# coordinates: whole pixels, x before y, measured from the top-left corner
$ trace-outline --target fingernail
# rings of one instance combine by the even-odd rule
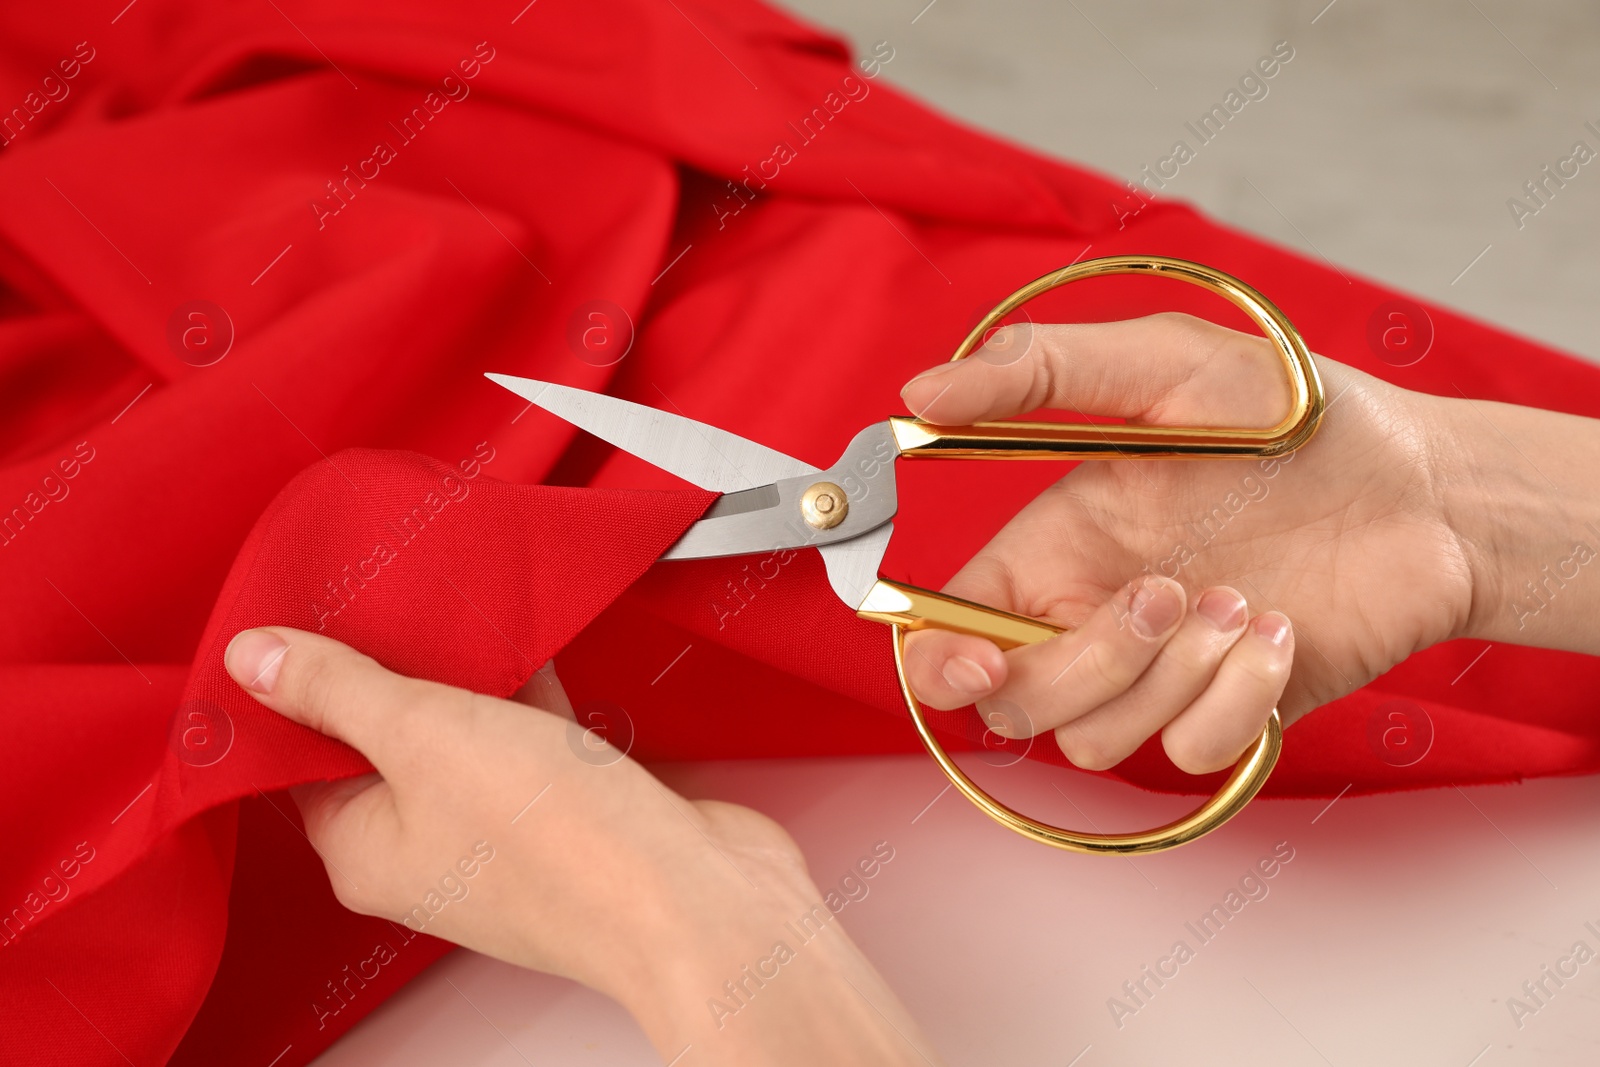
[[[1253,628],[1258,635],[1276,646],[1282,647],[1287,641],[1291,632],[1291,625],[1289,620],[1284,616],[1275,612],[1269,612],[1258,617],[1253,624]]]
[[[1226,633],[1236,630],[1244,623],[1246,612],[1246,602],[1236,591],[1226,588],[1214,588],[1206,591],[1199,599],[1196,606],[1196,613],[1220,631]]]
[[[942,670],[943,677],[950,686],[959,692],[972,694],[987,693],[994,687],[990,676],[981,665],[967,657],[955,656],[947,660]]]
[[[1154,637],[1166,632],[1178,621],[1182,611],[1182,602],[1176,590],[1175,584],[1165,580],[1151,577],[1144,580],[1133,593],[1130,603],[1131,624],[1136,632],[1147,638]]]
[[[225,665],[230,675],[246,689],[265,695],[271,693],[278,677],[283,658],[288,649],[287,643],[271,631],[260,629],[241,631],[230,643],[225,653]]]

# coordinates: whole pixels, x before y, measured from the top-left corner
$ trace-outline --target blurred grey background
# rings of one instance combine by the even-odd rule
[[[1548,181],[1542,207],[1523,188],[1571,156],[1578,140],[1600,154],[1600,5],[1596,0],[1412,0],[1403,4],[1370,0],[1148,0],[780,0],[794,14],[848,36],[862,52],[887,39],[897,51],[882,75],[952,117],[1128,181],[1169,154],[1176,139],[1197,143],[1183,126],[1211,109],[1276,42],[1288,40],[1295,57],[1170,183],[1162,195],[1189,201],[1219,220],[1600,362],[1600,157],[1578,169],[1562,188]],[[1514,196],[1538,211],[1517,221],[1507,203]]]

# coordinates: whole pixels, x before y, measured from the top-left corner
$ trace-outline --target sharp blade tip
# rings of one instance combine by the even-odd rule
[[[514,376],[493,372],[485,372],[484,376],[495,383],[531,401],[543,392],[551,384],[540,380]]]

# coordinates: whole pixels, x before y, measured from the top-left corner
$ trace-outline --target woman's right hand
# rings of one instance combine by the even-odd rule
[[[917,694],[932,707],[955,708],[976,701],[993,730],[1015,737],[1051,730],[1071,762],[1091,770],[1114,766],[1158,730],[1174,763],[1193,774],[1227,767],[1256,738],[1275,704],[1287,722],[1362,685],[1422,648],[1469,632],[1482,565],[1454,516],[1446,490],[1458,480],[1461,402],[1408,392],[1332,361],[1317,359],[1330,404],[1315,437],[1295,454],[1275,459],[1085,461],[1027,506],[950,581],[947,593],[1057,623],[1073,632],[1004,653],[983,638],[931,630],[912,635],[907,671]],[[1268,341],[1186,316],[1167,314],[1122,323],[1006,327],[969,359],[933,368],[904,387],[907,407],[928,421],[949,425],[1004,418],[1045,406],[1120,417],[1142,425],[1271,427],[1289,410],[1289,393],[1280,357]]]

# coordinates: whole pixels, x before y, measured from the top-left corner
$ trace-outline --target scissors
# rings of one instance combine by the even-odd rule
[[[1245,752],[1220,790],[1191,814],[1152,830],[1115,834],[1079,832],[1034,820],[991,797],[956,765],[933,734],[905,673],[906,632],[933,628],[978,635],[1008,649],[1049,639],[1064,631],[1055,625],[878,576],[891,535],[896,508],[895,459],[928,457],[978,459],[1119,459],[1244,458],[1283,455],[1303,445],[1314,434],[1326,406],[1324,391],[1307,347],[1289,320],[1259,292],[1235,278],[1202,264],[1162,257],[1120,256],[1084,261],[1040,277],[1003,300],[970,331],[951,359],[963,359],[981,343],[988,329],[1030,299],[1071,282],[1104,275],[1136,274],[1181,280],[1217,293],[1244,311],[1275,345],[1291,388],[1291,408],[1279,424],[1267,429],[1177,427],[1008,421],[943,427],[909,417],[891,417],[859,431],[834,466],[824,470],[711,425],[597,393],[492,372],[486,377],[568,422],[697,486],[724,494],[663,554],[663,559],[700,559],[815,547],[823,559],[830,586],[849,610],[891,628],[895,667],[912,722],[928,752],[958,790],[996,822],[1037,842],[1065,850],[1103,854],[1134,854],[1166,850],[1210,833],[1244,808],[1266,781],[1282,748],[1282,725],[1275,707],[1259,739]]]

